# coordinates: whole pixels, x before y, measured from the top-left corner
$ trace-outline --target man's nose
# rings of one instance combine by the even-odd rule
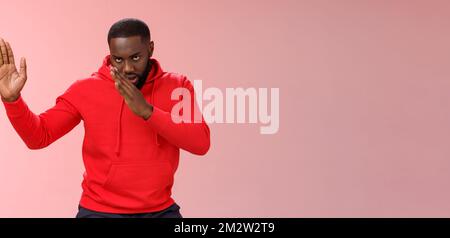
[[[126,61],[125,60],[124,71],[125,74],[134,72],[134,68],[132,64],[130,62]]]

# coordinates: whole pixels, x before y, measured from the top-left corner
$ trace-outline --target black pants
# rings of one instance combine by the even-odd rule
[[[180,212],[180,207],[175,203],[169,207],[168,208],[158,212],[147,213],[129,214],[122,214],[106,213],[93,211],[79,206],[78,212],[76,216],[76,218],[182,218],[182,216]]]

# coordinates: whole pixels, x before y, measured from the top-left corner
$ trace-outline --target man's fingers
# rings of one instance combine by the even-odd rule
[[[121,79],[117,72],[113,69],[112,68],[110,72],[113,79],[116,83],[120,83]]]
[[[8,57],[9,63],[11,64],[15,64],[13,52],[9,43],[10,42],[6,42],[6,46]]]
[[[123,96],[127,97],[129,99],[133,98],[132,97],[132,91],[125,85],[125,81],[123,79],[119,79],[119,81],[117,83],[119,88],[122,92]]]
[[[118,86],[120,86],[126,95],[128,95],[128,97],[131,97],[132,95],[133,90],[132,89],[130,86],[131,83],[121,75],[120,74],[115,68],[112,68],[111,70],[111,74],[115,81]]]
[[[131,83],[126,79],[122,79],[121,77],[120,81],[122,86],[126,91],[130,93],[131,96],[132,89],[129,84]]]
[[[23,56],[20,61],[20,68],[19,75],[24,78],[27,79],[27,69],[26,60]]]
[[[133,91],[133,87],[135,87],[133,83],[132,83],[127,79],[123,79],[124,81],[124,85],[131,91]]]
[[[114,66],[112,69],[112,71],[116,77],[116,78],[120,79],[125,80],[125,79]]]
[[[8,64],[7,53],[6,46],[4,41],[1,37],[0,40],[0,50],[1,56],[0,54],[1,59],[0,61],[0,65],[7,64]]]
[[[130,81],[120,74],[116,68],[113,68],[114,71],[117,76],[121,79],[122,83],[124,86],[130,93],[131,96],[131,93],[135,91],[135,89],[137,89],[134,84],[133,85]]]
[[[127,91],[124,84],[124,80],[120,78],[121,77],[117,75],[115,71],[112,70],[111,72],[111,76],[112,76],[115,82],[115,86],[116,88],[123,97],[129,97],[129,96],[128,89]]]
[[[123,91],[119,83],[117,82],[116,81],[115,86],[116,88],[123,97],[122,93],[123,95]]]
[[[122,84],[118,82],[115,83],[116,88],[119,92],[122,97],[127,101],[131,100],[130,99],[130,94],[126,91],[128,90],[124,89],[123,84]]]

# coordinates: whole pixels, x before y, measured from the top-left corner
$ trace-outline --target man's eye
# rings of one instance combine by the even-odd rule
[[[135,56],[132,58],[134,61],[138,61],[140,58],[140,56]]]
[[[117,63],[121,63],[122,61],[123,60],[119,58],[115,58],[115,62]]]

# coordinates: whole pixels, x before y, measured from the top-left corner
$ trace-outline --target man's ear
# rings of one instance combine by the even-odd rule
[[[152,40],[149,44],[148,53],[149,51],[149,58],[152,57],[154,49],[154,43]]]

